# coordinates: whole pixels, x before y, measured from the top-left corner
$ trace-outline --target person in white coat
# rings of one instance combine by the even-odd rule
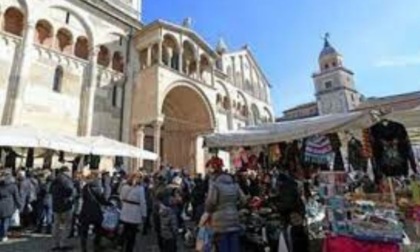
[[[121,189],[120,196],[122,203],[122,209],[120,219],[124,227],[122,236],[123,240],[124,252],[133,252],[135,247],[136,237],[140,225],[147,216],[147,206],[144,187],[142,185],[142,181],[143,177],[141,173],[133,173],[128,176],[127,183],[123,185]]]

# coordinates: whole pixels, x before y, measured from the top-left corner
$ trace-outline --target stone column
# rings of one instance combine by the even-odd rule
[[[87,136],[91,135],[92,131],[93,120],[94,110],[95,96],[97,85],[97,56],[99,52],[99,47],[93,47],[90,53],[90,58],[87,73],[85,77],[85,83],[84,85],[87,92],[87,96],[86,103],[83,109],[84,112],[81,119],[85,122],[82,129],[80,133]]]
[[[150,67],[152,63],[152,47],[150,44],[147,48],[147,67]]]
[[[200,80],[201,80],[200,65],[201,64],[200,60],[200,56],[197,56],[196,61],[196,76],[197,74],[196,78]]]
[[[187,75],[191,74],[189,72],[190,62],[191,61],[187,60],[185,62],[186,69],[185,74]]]
[[[243,60],[243,56],[240,56],[240,61],[241,77],[241,85],[242,89],[246,89],[245,82],[244,66]]]
[[[179,55],[178,64],[179,70],[182,74],[183,72],[183,47],[184,46],[180,45],[179,51]]]
[[[31,67],[34,37],[36,29],[34,22],[28,22],[26,25],[26,29],[20,45],[16,50],[19,50],[15,55],[11,72],[9,79],[8,86],[7,97],[2,120],[4,124],[12,124],[19,123],[21,116],[23,104],[23,99],[26,87],[29,82],[29,76]]]
[[[236,77],[236,64],[235,59],[232,55],[231,58],[232,64],[232,68],[233,74],[232,72],[233,82],[234,86],[238,86],[238,81]]]
[[[168,56],[168,66],[171,67],[172,67],[173,50],[172,48],[168,48],[167,50]]]
[[[160,40],[158,43],[158,64],[161,65],[162,63],[163,46],[163,41]]]
[[[160,166],[161,160],[161,155],[160,151],[161,145],[161,128],[163,124],[163,118],[159,118],[159,119],[155,121],[153,125],[154,135],[154,151],[158,156],[158,158],[155,163],[155,171],[158,171]]]
[[[136,147],[141,148],[139,149],[144,149],[144,138],[145,136],[144,127],[145,129],[144,125],[138,125],[136,129]],[[141,167],[143,167],[143,160],[144,159],[140,158],[136,160],[136,165],[135,170]]]
[[[212,60],[210,64],[211,70],[211,84],[214,88],[215,86],[215,62],[213,61]]]

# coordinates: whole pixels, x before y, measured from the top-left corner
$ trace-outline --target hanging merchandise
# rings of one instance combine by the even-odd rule
[[[331,143],[328,137],[324,136],[315,136],[311,137],[306,140],[305,155],[305,160],[306,162],[315,164],[324,165],[330,163],[332,158],[333,150]]]
[[[383,120],[370,128],[373,151],[376,169],[377,170],[387,176],[408,176],[409,165],[415,173],[417,172],[416,168],[416,164],[407,132],[405,128],[402,124],[396,122],[385,120]]]
[[[348,143],[348,160],[351,167],[353,171],[360,171],[367,172],[367,160],[364,154],[363,146],[360,140],[356,139],[353,135],[352,137]]]
[[[371,134],[370,129],[364,129],[363,132],[363,153],[366,158],[369,159],[373,157],[373,153],[371,141]]]
[[[224,167],[224,164],[222,159],[218,157],[218,151],[216,150],[212,151],[213,155],[210,160],[206,163],[206,168],[221,169]]]
[[[332,148],[334,153],[333,168],[334,171],[345,171],[345,169],[342,155],[341,150],[341,142],[339,137],[337,133],[333,133],[327,135],[331,143]]]

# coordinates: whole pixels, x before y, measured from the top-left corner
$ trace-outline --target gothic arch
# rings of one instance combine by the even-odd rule
[[[23,36],[25,25],[25,16],[24,12],[21,8],[13,6],[9,6],[5,11],[3,15],[3,23],[4,23],[2,28],[4,31],[17,36]]]
[[[198,65],[197,58],[197,53],[196,48],[195,48],[193,43],[188,40],[184,40],[183,45],[183,56],[182,54],[183,60],[183,67],[182,71],[187,74],[190,75],[194,73],[197,68],[197,63]]]
[[[258,107],[257,108],[256,104],[252,104],[251,107],[252,117],[253,123],[254,125],[258,125],[260,122],[261,117]]]
[[[48,47],[51,47],[54,35],[54,29],[50,21],[49,21],[45,19],[41,19],[39,20],[38,20],[35,27],[36,31],[35,36],[35,43]]]
[[[68,12],[76,18],[81,24],[86,32],[86,35],[90,43],[90,45],[94,46],[96,45],[95,36],[96,33],[93,25],[88,18],[85,18],[81,15],[75,10],[73,5],[67,2],[45,1],[46,2],[37,8],[35,8],[37,11],[35,15],[33,15],[40,18],[45,15],[45,10],[52,8],[60,9],[64,11]]]
[[[166,65],[172,68],[177,69],[179,68],[178,64],[180,55],[179,54],[180,50],[180,46],[178,41],[174,35],[167,33],[163,36],[162,49],[163,49],[162,56],[162,62]]]
[[[79,36],[76,40],[74,54],[75,52],[75,56],[85,60],[88,60],[89,58],[89,47],[90,47],[88,39],[84,36]]]
[[[73,35],[70,30],[69,30],[65,28],[59,28],[56,34],[56,39],[55,48],[64,53],[68,54],[72,54],[73,52],[74,39]]]
[[[216,120],[215,112],[214,111],[210,101],[204,91],[199,87],[193,83],[189,81],[184,80],[182,81],[177,81],[168,86],[163,94],[163,99],[159,106],[158,112],[162,112],[163,110],[163,104],[165,99],[171,90],[172,90],[178,87],[185,87],[189,88],[198,94],[199,96],[202,100],[206,108],[208,113],[209,113],[210,119],[211,128],[215,128]]]
[[[248,117],[249,110],[249,106],[248,101],[246,97],[243,92],[242,92],[238,90],[237,93],[237,110],[242,116],[247,117]]]
[[[271,111],[266,107],[265,106],[263,110],[264,110],[267,121],[268,122],[273,122],[273,117]]]
[[[102,66],[104,67],[108,67],[110,63],[111,58],[109,49],[106,46],[102,45],[99,48],[99,50],[97,58],[97,63]]]
[[[112,69],[119,72],[124,72],[124,59],[121,52],[117,51],[115,53],[114,51],[112,62]]]

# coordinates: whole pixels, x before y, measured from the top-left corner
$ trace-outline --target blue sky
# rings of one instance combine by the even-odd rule
[[[186,0],[143,0],[143,20],[146,24],[158,18],[179,23],[186,17],[193,17],[193,28],[211,44],[215,44],[220,36],[224,37],[229,49],[234,50],[248,43],[272,85],[272,98],[277,116],[281,115],[282,111],[300,103],[314,100],[314,90],[311,75],[317,68],[317,59],[322,46],[321,36],[326,32],[331,33],[331,42],[344,57],[344,65],[354,71],[357,89],[366,96],[380,96],[420,90],[420,0],[354,0],[348,1],[332,0]]]

